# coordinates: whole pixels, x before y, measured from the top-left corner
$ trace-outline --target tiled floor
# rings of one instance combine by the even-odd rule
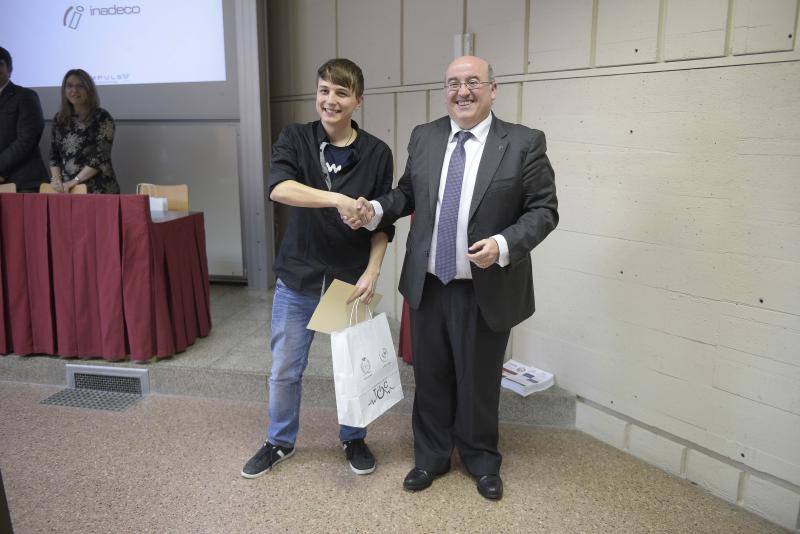
[[[19,383],[24,381],[63,383],[63,361],[53,357],[0,357],[0,464],[16,532],[181,532],[604,532],[770,533],[782,529],[575,430],[503,424],[501,433],[506,496],[499,504],[486,501],[476,493],[473,481],[457,466],[422,494],[404,493],[400,483],[413,461],[409,416],[389,413],[371,425],[368,440],[380,463],[377,472],[364,478],[351,474],[345,465],[337,439],[335,411],[307,399],[313,394],[332,396],[330,384],[310,388],[309,380],[331,380],[329,336],[316,336],[307,371],[297,455],[271,473],[253,481],[239,477],[240,468],[262,441],[267,417],[264,403],[152,394],[124,412],[114,413],[39,404],[57,387]],[[148,364],[198,388],[182,386],[192,394],[212,375],[231,378],[209,384],[208,397],[219,397],[257,378],[260,395],[270,363],[268,342],[271,294],[241,287],[213,285],[212,294],[213,332],[180,355]],[[513,396],[501,402],[501,415],[506,407],[521,413],[529,409]],[[401,371],[410,378],[410,367]]]
[[[106,412],[39,404],[59,388],[0,381],[0,462],[15,533],[77,533],[422,532],[592,532],[773,533],[782,530],[683,481],[645,464],[578,431],[502,424],[501,449],[504,453],[505,496],[501,502],[488,502],[477,494],[473,480],[458,466],[427,490],[413,495],[402,490],[401,480],[412,464],[412,446],[409,416],[387,414],[371,426],[368,440],[378,459],[378,469],[368,477],[350,473],[338,443],[335,410],[317,408],[303,410],[296,455],[259,479],[247,480],[238,475],[242,465],[261,443],[266,417],[263,404],[153,395],[123,412]]]

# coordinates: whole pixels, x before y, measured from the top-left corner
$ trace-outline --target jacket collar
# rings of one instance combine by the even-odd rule
[[[16,93],[17,86],[10,80],[0,93],[0,101],[4,101],[12,95]]]
[[[491,125],[484,144],[484,148],[478,170],[469,215],[470,220],[474,214],[493,178],[508,145],[506,138],[508,133],[504,123],[492,113]],[[431,212],[435,213],[443,164],[448,142],[452,133],[450,117],[446,116],[436,120],[433,124],[436,129],[436,133],[431,144],[429,167],[430,178],[429,183],[429,205]]]
[[[323,142],[330,143],[326,132],[320,120],[312,122],[316,144],[319,146]],[[363,132],[355,121],[351,119],[351,126],[357,133],[355,138],[349,146],[353,148],[356,155],[357,155],[362,144]]]
[[[503,122],[493,115],[491,127],[487,136],[476,177],[475,185],[469,211],[469,220],[473,217],[489,185],[494,177],[508,145],[507,136],[507,130]]]

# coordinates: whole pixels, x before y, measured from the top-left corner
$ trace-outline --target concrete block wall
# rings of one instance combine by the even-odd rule
[[[625,451],[680,478],[685,478],[724,500],[743,507],[790,530],[800,532],[800,487],[786,482],[768,474],[755,471],[743,464],[726,458],[673,435],[666,433],[623,415],[604,408],[585,399],[579,399],[576,408],[576,428],[614,447]]]
[[[360,125],[385,140],[394,151],[396,176],[404,169],[407,144],[412,127],[446,114],[440,81],[458,33],[472,33],[473,51],[493,62],[499,86],[494,111],[498,117],[545,131],[556,178],[561,216],[559,227],[532,253],[537,313],[512,331],[512,356],[555,373],[559,387],[640,423],[643,431],[625,432],[626,448],[671,472],[703,469],[707,484],[731,495],[729,475],[706,468],[716,460],[742,466],[743,473],[781,488],[800,486],[800,224],[800,55],[796,36],[800,1],[788,0],[453,0],[426,2],[419,0],[278,0],[269,3],[273,134],[289,122],[314,120],[313,77],[319,61],[344,54],[364,67],[367,79],[363,112],[355,116]],[[399,318],[403,300],[396,291],[409,223],[402,220],[384,263],[378,290],[386,295],[381,310]],[[667,434],[692,445],[681,456],[661,439]],[[735,502],[747,506],[749,483],[743,478]],[[611,441],[620,439],[618,423],[598,431]],[[709,461],[688,451],[708,451]],[[653,456],[664,447],[672,456]],[[763,514],[771,509],[756,501]]]

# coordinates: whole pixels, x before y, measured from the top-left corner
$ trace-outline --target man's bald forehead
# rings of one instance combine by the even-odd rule
[[[489,62],[477,56],[462,56],[452,61],[448,66],[446,70],[446,76],[452,69],[468,65],[472,65],[486,78],[489,74]]]

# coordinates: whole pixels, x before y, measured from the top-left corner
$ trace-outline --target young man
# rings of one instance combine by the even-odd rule
[[[37,192],[40,184],[48,180],[48,174],[40,154],[39,143],[44,127],[43,114],[38,96],[34,91],[17,85],[9,80],[14,66],[10,53],[4,48],[0,47],[0,183],[14,182],[18,192]]]
[[[275,264],[277,280],[273,303],[271,334],[272,367],[269,382],[269,420],[266,442],[242,469],[242,477],[256,478],[293,454],[298,431],[302,378],[314,332],[305,328],[323,292],[335,278],[357,285],[350,302],[359,297],[367,304],[373,296],[388,241],[393,237],[393,228],[372,232],[365,229],[353,230],[342,222],[342,217],[357,217],[356,197],[373,198],[387,193],[392,186],[393,166],[391,150],[385,143],[359,128],[351,116],[363,103],[363,74],[356,64],[346,59],[332,59],[318,69],[316,107],[320,120],[305,124],[294,124],[285,128],[274,145],[269,173],[270,199],[288,206],[288,221]],[[350,469],[358,474],[368,474],[375,470],[375,459],[364,441],[366,429],[341,425],[339,435]]]

